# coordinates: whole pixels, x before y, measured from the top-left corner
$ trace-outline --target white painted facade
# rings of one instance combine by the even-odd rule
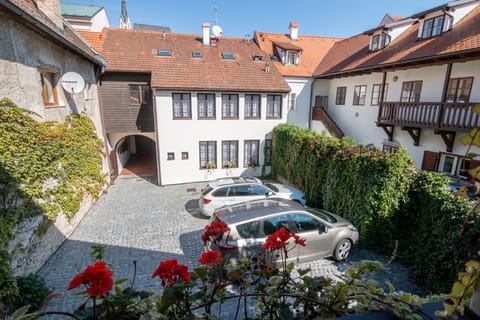
[[[238,107],[239,111],[239,119],[222,119],[222,94],[228,92],[216,92],[216,119],[211,120],[203,119],[198,119],[197,100],[197,92],[185,92],[191,94],[191,119],[173,119],[173,111],[172,92],[156,90],[155,96],[157,119],[157,137],[159,152],[159,170],[162,185],[176,184],[189,182],[209,180],[227,176],[249,175],[258,176],[262,174],[262,167],[264,163],[264,154],[265,140],[271,138],[273,128],[282,123],[286,123],[287,107],[287,94],[274,94],[282,96],[282,117],[278,119],[266,119],[267,93],[261,93],[261,119],[244,119],[244,98],[246,93],[231,92],[239,95]],[[216,169],[200,169],[199,141],[216,141]],[[232,141],[238,141],[238,168],[222,168],[222,141]],[[244,140],[259,140],[259,166],[254,169],[244,166]],[[174,153],[174,160],[168,160],[168,153]],[[188,159],[181,160],[184,152],[188,153]],[[270,170],[269,166],[265,167],[266,173]]]
[[[382,128],[376,126],[379,107],[371,105],[372,92],[373,84],[382,84],[383,73],[372,73],[372,74],[338,78],[330,80],[314,80],[314,95],[328,95],[328,105],[327,112],[343,131],[345,135],[353,137],[357,144],[372,144],[381,149],[388,139],[387,135]],[[389,102],[399,102],[401,95],[402,83],[406,81],[422,81],[422,86],[420,98],[420,102],[440,102],[448,65],[440,65],[399,71],[392,71],[387,73],[386,81],[388,88],[384,101]],[[419,146],[414,146],[412,139],[407,131],[401,130],[400,126],[395,126],[393,138],[394,143],[407,150],[414,160],[417,167],[421,167],[425,150],[446,153],[446,146],[440,135],[434,134],[434,129],[422,129]],[[470,102],[480,102],[480,60],[452,64],[451,78],[459,78],[474,77],[470,98]],[[367,86],[365,105],[361,106],[353,106],[354,85],[363,85]],[[464,155],[468,148],[462,144],[459,139],[464,134],[457,133],[452,154]],[[346,87],[346,94],[345,105],[336,105],[335,100],[337,87]],[[318,121],[312,121],[312,129],[320,133],[322,128]],[[470,151],[480,153],[479,148],[474,148]]]
[[[89,18],[87,17],[70,17],[66,19],[74,29],[95,32],[100,32],[106,27],[110,27],[110,25],[106,12],[105,8],[102,8],[93,16]]]
[[[292,92],[288,95],[287,108],[287,123],[298,126],[304,128],[308,128],[308,122],[310,110],[309,110],[311,94],[311,86],[312,80],[311,78],[295,77],[284,77],[284,79],[290,87]],[[290,98],[292,94],[295,94],[295,98],[294,107],[291,106],[291,100]]]

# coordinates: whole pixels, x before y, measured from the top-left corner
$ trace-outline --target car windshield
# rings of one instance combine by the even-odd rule
[[[307,206],[306,210],[311,213],[315,215],[325,221],[326,221],[330,223],[336,223],[337,221],[337,219],[335,217],[328,213],[324,211],[308,207]]]
[[[279,192],[279,189],[277,187],[270,183],[265,182],[265,183],[262,184],[275,192]]]

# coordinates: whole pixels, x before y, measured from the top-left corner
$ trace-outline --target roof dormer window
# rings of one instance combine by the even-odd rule
[[[292,65],[298,65],[299,63],[299,55],[297,51],[286,51],[286,55],[285,64]]]
[[[423,23],[423,27],[421,37],[423,39],[425,39],[437,36],[443,33],[443,29],[444,25],[445,17],[444,15],[440,16],[439,16],[428,19],[425,19]]]
[[[371,51],[376,51],[385,48],[390,42],[390,38],[389,34],[385,32],[381,32],[380,34],[376,34],[371,37],[370,50]]]

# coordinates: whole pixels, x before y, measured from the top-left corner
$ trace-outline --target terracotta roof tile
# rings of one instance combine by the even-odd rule
[[[302,50],[299,66],[291,65],[284,65],[281,61],[274,62],[274,64],[283,76],[289,76],[310,77],[318,64],[332,47],[337,42],[341,40],[340,38],[309,36],[305,36],[299,35],[296,41],[291,40],[289,34],[280,34],[261,32],[255,32],[255,40],[262,50],[270,55],[275,54],[274,49],[274,43],[286,49]]]
[[[94,32],[90,31],[78,30],[79,34],[88,42],[99,52],[101,51],[105,37],[105,30],[102,32]]]
[[[246,42],[244,39],[223,37],[218,40],[216,46],[203,46],[201,36],[197,35],[170,33],[165,33],[154,31],[118,29],[105,29],[105,38],[101,52],[108,64],[107,71],[152,72],[152,87],[175,90],[247,91],[262,92],[290,92],[289,87],[271,61],[266,53],[261,51],[253,41]],[[222,52],[229,52],[234,54],[235,60],[222,59]],[[166,49],[171,51],[171,56],[158,56],[158,49]],[[192,52],[201,52],[202,58],[194,58]],[[263,57],[263,61],[254,61],[252,57],[258,55]],[[264,72],[268,63],[270,67],[270,72]]]
[[[385,67],[398,66],[422,62],[426,63],[455,55],[473,54],[480,55],[480,6],[477,6],[450,30],[437,37],[421,40],[417,38],[419,25],[415,23],[406,31],[388,46],[381,50],[372,52],[369,51],[369,36],[364,34],[358,35],[336,43],[316,69],[313,75],[321,77],[343,74],[365,70],[380,70]]]
[[[37,7],[33,0],[8,0],[14,6],[11,12],[16,15],[25,22],[32,24],[35,29],[40,29],[44,32],[43,28],[51,32],[50,39],[54,41],[59,41],[61,45],[65,46],[71,50],[73,49],[74,51],[99,65],[103,63],[103,59],[97,56],[97,54],[72,28],[65,24],[63,29],[60,28],[53,22],[40,10]],[[29,19],[36,21],[35,23],[28,21]]]

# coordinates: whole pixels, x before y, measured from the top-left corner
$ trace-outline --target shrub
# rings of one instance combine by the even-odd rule
[[[16,277],[16,281],[18,288],[18,294],[12,295],[7,298],[8,304],[8,309],[13,310],[18,309],[25,306],[29,306],[28,311],[33,312],[39,309],[44,303],[49,295],[50,295],[51,291],[47,286],[44,280],[39,275],[31,274],[26,276]]]

